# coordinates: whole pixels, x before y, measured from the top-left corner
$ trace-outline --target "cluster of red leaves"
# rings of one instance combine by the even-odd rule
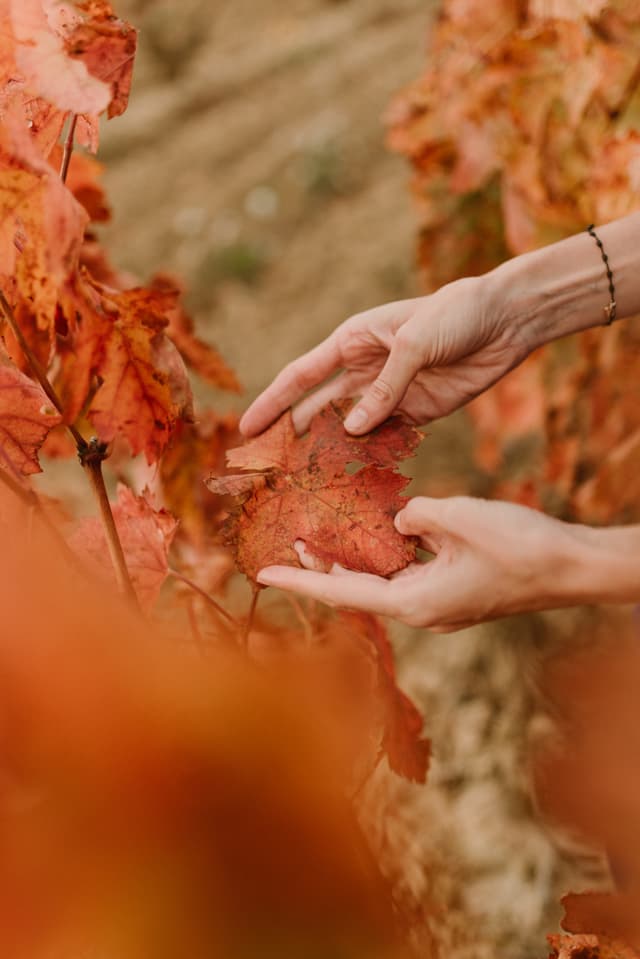
[[[346,959],[407,957],[398,940],[390,893],[361,834],[345,794],[350,782],[353,755],[365,750],[370,730],[369,704],[352,695],[361,668],[345,646],[258,665],[224,650],[197,656],[178,630],[144,620],[111,594],[80,577],[45,531],[0,490],[0,603],[3,619],[0,655],[2,743],[0,754],[0,953],[12,959],[92,953],[130,959],[210,955],[222,959],[340,955]]]
[[[370,775],[383,754],[399,775],[424,783],[430,753],[418,711],[397,687],[391,647],[383,626],[371,617],[298,612],[298,629],[276,625],[266,614],[241,622],[220,603],[234,561],[219,532],[236,479],[219,480],[218,496],[206,491],[205,476],[224,473],[226,452],[239,441],[236,416],[194,409],[189,372],[216,388],[240,392],[238,380],[211,345],[198,337],[176,280],[158,273],[146,287],[113,268],[93,229],[111,217],[97,160],[73,147],[97,148],[99,115],[118,116],[126,107],[136,46],[136,30],[116,18],[107,0],[0,0],[0,494],[9,489],[14,499],[0,498],[0,603],[3,609],[3,725],[12,729],[0,750],[1,953],[17,957],[94,950],[127,958],[212,953],[222,956],[331,954],[397,956],[390,891],[380,878],[344,797]],[[392,528],[406,480],[393,469],[419,442],[416,431],[393,424],[368,441],[348,440],[340,416],[330,410],[318,417],[315,440],[281,436],[280,458],[274,458],[274,431],[231,454],[235,466],[261,472],[251,480],[259,508],[244,531],[238,566],[251,574],[271,555],[262,545],[277,494],[291,498],[288,525],[276,527],[281,551],[310,531],[302,523],[301,487],[324,503],[337,528],[325,557],[388,573],[407,564],[416,550]],[[79,455],[101,513],[78,521],[68,505],[36,496],[28,478],[41,470],[39,456]],[[265,677],[250,664],[261,641],[280,648]],[[104,461],[120,481],[116,502],[109,503],[102,475]],[[343,473],[352,461],[367,463],[356,479]],[[141,496],[124,483],[143,476]],[[122,609],[119,588],[139,610]]]
[[[429,289],[464,275],[481,274],[507,258],[583,230],[589,222],[605,222],[640,208],[640,5],[634,0],[505,0],[488,5],[478,0],[446,0],[430,39],[428,68],[420,80],[400,96],[390,113],[390,143],[409,158],[415,170],[414,188],[421,212],[420,257]],[[495,494],[538,504],[579,519],[612,520],[637,515],[640,466],[640,430],[638,322],[625,320],[625,328],[581,337],[576,347],[552,343],[469,407],[477,429],[479,464],[496,479]],[[508,474],[509,452],[518,442],[542,433],[546,441],[536,468],[540,478],[536,489]]]
[[[636,957],[640,951],[640,796],[640,727],[637,689],[640,681],[640,651],[636,627],[610,635],[579,654],[572,653],[549,665],[545,687],[560,721],[561,739],[542,753],[536,765],[537,790],[543,810],[550,818],[600,849],[608,858],[615,889],[612,893],[597,892],[565,895],[563,927],[575,935],[554,939],[555,954],[567,959],[578,955]]]

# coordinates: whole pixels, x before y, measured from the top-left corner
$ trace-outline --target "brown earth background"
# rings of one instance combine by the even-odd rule
[[[105,126],[101,152],[115,219],[104,235],[117,265],[143,279],[162,268],[183,278],[200,333],[217,345],[247,390],[234,407],[241,410],[289,360],[311,347],[350,314],[385,301],[418,294],[420,284],[414,267],[416,226],[405,163],[385,150],[382,118],[393,95],[423,70],[428,25],[437,8],[436,0],[159,0],[119,0],[117,10],[141,28],[141,43],[131,104],[126,116]],[[418,631],[396,630],[401,681],[422,707],[436,758],[425,788],[404,786],[381,770],[366,799],[363,814],[403,893],[420,905],[434,896],[448,907],[432,924],[434,935],[448,955],[544,957],[544,933],[557,930],[560,893],[599,881],[602,864],[541,824],[531,798],[528,770],[529,748],[547,726],[538,691],[539,663],[568,628],[565,620],[549,616],[504,622],[442,638]],[[432,426],[414,471],[413,493],[482,492],[471,456],[470,427],[462,413]],[[219,411],[235,404],[227,396],[206,396]],[[380,809],[391,800],[398,808],[383,817]]]

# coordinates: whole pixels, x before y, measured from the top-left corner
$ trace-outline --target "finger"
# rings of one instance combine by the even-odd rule
[[[322,560],[309,551],[305,543],[298,539],[294,544],[294,548],[303,567],[307,570],[319,572],[328,572],[329,568]]]
[[[401,332],[395,338],[389,357],[379,376],[366,391],[345,421],[345,428],[351,433],[358,435],[368,432],[383,421],[393,413],[402,400],[411,382],[421,367],[422,361],[418,351]]]
[[[428,497],[415,497],[409,501],[405,507],[396,514],[394,521],[397,530],[404,535],[417,535],[432,543],[441,545],[444,534],[462,535],[469,524],[474,503],[480,503],[484,501],[463,497],[434,498]]]
[[[294,591],[332,606],[367,611],[388,616],[399,616],[402,604],[400,600],[402,593],[399,582],[388,581],[383,578],[363,573],[355,573],[344,570],[339,575],[297,569],[292,567],[275,566],[266,568],[259,573],[257,579],[261,585],[276,587],[280,589]]]
[[[296,402],[307,391],[320,383],[340,366],[341,358],[336,336],[332,334],[325,341],[284,368],[271,384],[254,402],[244,414],[239,425],[240,431],[247,437],[256,435],[264,430],[282,413]]]
[[[306,397],[293,410],[294,426],[297,434],[301,435],[307,430],[311,421],[317,413],[331,402],[340,399],[353,396],[367,379],[360,373],[342,373]]]

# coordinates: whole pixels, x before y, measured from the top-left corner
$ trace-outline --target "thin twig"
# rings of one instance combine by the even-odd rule
[[[236,628],[239,628],[240,624],[237,620],[208,593],[194,582],[173,568],[168,569],[169,574],[189,587],[197,593],[220,615],[228,622]]]
[[[135,609],[139,608],[137,597],[131,580],[122,546],[117,529],[106,489],[102,472],[102,464],[108,452],[106,446],[94,438],[79,455],[80,461],[87,475],[99,506],[108,546],[119,589]]]
[[[60,172],[60,178],[64,184],[66,181],[73,152],[74,144],[74,139],[78,120],[78,116],[74,114],[71,120],[67,136],[64,145],[62,161]]]
[[[249,636],[253,623],[259,597],[262,590],[260,587],[254,585],[251,605],[249,611],[244,627],[241,641],[243,648],[247,649],[248,647]]]
[[[306,644],[309,647],[313,645],[313,628],[302,607],[297,598],[287,592],[286,597],[292,607],[297,618],[303,630]]]
[[[62,403],[44,370],[28,344],[16,319],[15,315],[2,290],[0,290],[0,305],[7,321],[38,382],[53,405],[60,414],[64,415]],[[87,443],[73,424],[67,425],[67,427],[77,445],[79,450],[86,448]]]

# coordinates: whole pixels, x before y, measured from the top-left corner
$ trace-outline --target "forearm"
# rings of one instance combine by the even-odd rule
[[[574,602],[587,604],[616,603],[640,603],[640,525],[626,527],[596,528],[581,526],[569,527],[574,542],[569,548],[568,566],[570,570],[567,587],[573,594]]]
[[[522,339],[530,350],[559,337],[603,324],[606,320],[604,309],[610,302],[609,285],[604,263],[594,239],[586,232],[508,261],[486,276],[497,309],[506,312],[505,322],[516,326]],[[640,312],[640,212],[596,228],[613,270],[618,320]]]

